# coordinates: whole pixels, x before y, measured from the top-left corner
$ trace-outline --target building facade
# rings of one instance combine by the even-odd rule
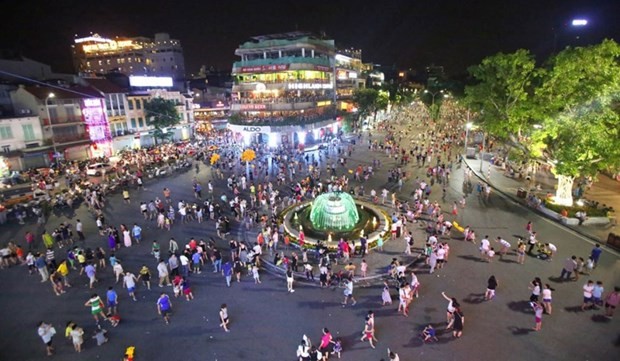
[[[6,177],[9,170],[23,170],[33,168],[45,167],[49,164],[49,160],[44,152],[38,151],[44,146],[44,141],[43,134],[39,118],[35,116],[26,116],[22,117],[12,117],[0,118],[0,177]]]
[[[123,135],[117,135],[114,139],[114,149],[117,151],[127,148],[131,149],[151,146],[155,144],[155,140],[153,137],[153,127],[148,124],[145,108],[146,103],[152,99],[158,97],[175,102],[177,111],[180,118],[179,124],[171,129],[166,130],[172,133],[171,139],[174,141],[185,140],[189,139],[193,135],[194,121],[194,109],[193,100],[191,96],[180,92],[163,89],[150,89],[152,90],[132,91],[126,94],[126,99],[127,103],[126,110],[126,131],[123,131]]]
[[[365,88],[366,80],[366,75],[365,66],[362,62],[362,51],[359,49],[342,49],[337,51],[335,56],[337,109],[343,111],[350,112],[354,110],[353,95],[357,89]]]
[[[253,37],[250,41],[239,46],[234,53],[242,59],[234,63],[232,71],[233,79],[231,113],[229,128],[247,143],[260,142],[274,146],[284,143],[295,145],[315,141],[333,131],[336,114],[335,46],[333,40],[324,40],[309,33],[294,32]]]
[[[94,88],[85,86],[58,87],[42,86],[28,86],[20,85],[18,89],[11,93],[12,101],[16,111],[27,110],[41,120],[44,141],[51,158],[56,158],[68,160],[79,160],[103,156],[110,156],[112,152],[111,136],[106,114],[104,98],[102,94]]]
[[[175,79],[183,79],[185,75],[185,67],[183,51],[180,41],[175,39],[171,39],[168,33],[157,33],[154,38],[139,37],[129,38],[122,38],[118,37],[111,39],[102,37],[97,34],[87,37],[75,39],[72,48],[74,67],[78,73],[87,74],[97,73],[102,74],[117,72],[129,75],[152,76],[169,76]]]

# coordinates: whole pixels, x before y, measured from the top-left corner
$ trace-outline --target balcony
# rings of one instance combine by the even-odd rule
[[[240,61],[234,62],[233,67],[233,73],[235,72],[235,68],[261,66],[275,65],[288,64],[310,64],[328,67],[330,67],[330,59],[325,57],[300,57],[291,56],[287,57],[275,58],[261,59],[257,59],[245,61]]]
[[[90,141],[89,135],[86,133],[78,133],[74,134],[64,134],[54,135],[53,138],[54,143],[58,144],[62,144],[78,142],[85,141]]]
[[[276,116],[264,118],[248,117],[244,117],[239,114],[235,114],[229,118],[229,124],[238,125],[244,125],[267,126],[265,125],[275,126],[298,125],[311,124],[335,119],[338,113],[329,111],[319,114],[305,114],[293,116]]]
[[[75,117],[60,117],[52,118],[51,121],[51,126],[58,125],[75,124],[79,123],[83,123],[83,121],[82,117],[78,116],[73,116]],[[49,126],[50,124],[50,119],[48,118],[43,118],[43,125],[45,126]]]

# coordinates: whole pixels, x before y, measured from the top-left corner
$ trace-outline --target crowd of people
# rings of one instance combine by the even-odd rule
[[[296,203],[333,190],[355,193],[385,208],[391,215],[393,225],[388,234],[389,241],[401,244],[403,259],[413,255],[425,261],[414,272],[402,259],[394,258],[385,273],[380,298],[383,307],[398,299],[398,306],[394,312],[407,317],[422,289],[418,274],[438,272],[449,264],[452,241],[460,238],[475,245],[483,261],[492,263],[495,257],[511,257],[512,245],[500,235],[477,237],[474,227],[458,225],[467,209],[465,196],[450,207],[445,195],[453,174],[461,168],[467,182],[472,176],[470,170],[460,166],[456,148],[463,138],[458,114],[449,113],[440,121],[433,121],[423,107],[417,105],[395,110],[389,119],[379,124],[376,131],[356,135],[358,143],[339,141],[329,142],[325,148],[309,153],[289,145],[271,149],[263,144],[252,145],[257,157],[249,168],[239,161],[241,148],[232,134],[227,134],[193,150],[164,145],[157,151],[133,151],[124,154],[117,168],[118,176],[130,175],[141,180],[144,164],[167,161],[170,156],[193,155],[208,162],[211,152],[207,147],[216,143],[219,159],[208,171],[211,177],[206,183],[199,167],[189,187],[194,199],[181,199],[165,180],[148,186],[157,195],[147,202],[131,202],[144,188],[142,181],[123,193],[124,206],[141,213],[141,221],[113,224],[108,220],[109,202],[103,192],[91,191],[86,198],[99,234],[84,234],[82,222],[78,219],[74,225],[65,222],[40,236],[46,251],[35,250],[33,234],[26,234],[27,253],[13,243],[2,251],[2,268],[25,262],[31,274],[40,274],[42,283],[50,281],[55,296],[62,297],[77,279],[85,280],[91,296],[85,303],[97,325],[93,335],[98,345],[108,338],[105,321],[114,328],[120,323],[117,288],[126,289],[128,299],[137,302],[139,293],[151,290],[151,277],[161,290],[154,309],[168,325],[182,303],[191,302],[197,292],[195,279],[212,272],[230,288],[248,278],[259,288],[261,283],[261,262],[268,262],[283,270],[287,293],[294,294],[296,282],[302,280],[324,287],[342,288],[342,308],[356,307],[355,287],[370,280],[367,259],[371,252],[381,251],[381,244],[374,250],[350,244],[350,240],[339,240],[336,255],[320,245],[313,249],[304,246],[302,237],[295,246],[284,229],[278,212]],[[299,360],[327,360],[331,355],[338,357],[349,347],[324,327],[318,345],[313,345],[305,334],[297,350]],[[618,302],[618,289],[606,296],[601,285],[588,281],[584,287],[583,310],[606,304],[607,316],[611,317]],[[540,330],[543,313],[552,314],[551,289],[538,278],[532,282],[532,307],[536,320],[534,329]],[[445,330],[451,330],[454,338],[462,338],[465,321],[463,309],[457,298],[441,294],[448,301]],[[374,311],[368,311],[364,319],[360,342],[367,342],[372,349],[377,346]],[[214,235],[195,235],[186,242],[177,241],[173,236],[175,229],[199,224]],[[123,258],[134,258],[140,244],[148,246],[150,256],[139,268],[129,267]],[[539,243],[530,223],[526,228],[529,238],[516,246],[517,262],[523,264],[526,245]],[[38,331],[50,355],[54,350],[51,341],[55,333],[53,326],[41,321]],[[217,317],[223,331],[230,332],[235,320],[226,304],[222,304]],[[81,352],[84,330],[72,321],[67,329],[77,352]],[[444,336],[437,327],[429,325],[419,331],[423,342],[432,342]],[[493,301],[499,282],[493,274],[487,282],[484,300]],[[373,158],[358,164],[351,164],[352,155],[367,147]],[[370,185],[379,168],[385,170],[387,177],[381,190]],[[545,243],[539,254],[552,261],[557,248],[553,243]],[[575,266],[565,265],[562,278],[577,274],[577,260]],[[399,355],[388,349],[388,360],[399,360]],[[478,197],[489,197],[489,192],[481,185]],[[404,184],[409,184],[413,190],[410,194],[402,192]],[[144,236],[147,223],[156,231]],[[93,239],[102,240],[106,246],[93,246]],[[414,223],[423,231],[424,239],[419,238]],[[111,285],[100,283],[101,278],[116,281]],[[600,256],[593,251],[593,269]]]

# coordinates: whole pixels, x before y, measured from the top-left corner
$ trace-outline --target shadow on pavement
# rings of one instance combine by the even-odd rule
[[[527,335],[532,332],[537,332],[530,328],[514,327],[509,327],[509,329],[512,333],[512,334],[516,336],[520,336]]]
[[[507,306],[512,310],[516,312],[529,313],[531,313],[532,308],[529,301],[513,301],[508,303],[507,302]]]
[[[602,323],[610,323],[612,320],[606,317],[602,314],[595,314],[597,315],[592,315],[591,319],[593,322]]]
[[[486,294],[482,293],[470,293],[468,296],[462,299],[464,303],[465,302],[471,304],[480,304],[484,302],[485,301],[484,296]]]
[[[460,255],[456,257],[458,257],[467,260],[483,263],[487,263],[487,262],[483,260],[476,256],[468,255]]]
[[[572,306],[570,307],[565,307],[565,309],[567,312],[578,313],[584,312],[586,311],[582,311],[581,306]]]

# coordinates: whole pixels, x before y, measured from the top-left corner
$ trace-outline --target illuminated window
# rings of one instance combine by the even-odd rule
[[[102,66],[101,65],[103,64],[101,60],[99,60],[98,63],[98,65]]]

